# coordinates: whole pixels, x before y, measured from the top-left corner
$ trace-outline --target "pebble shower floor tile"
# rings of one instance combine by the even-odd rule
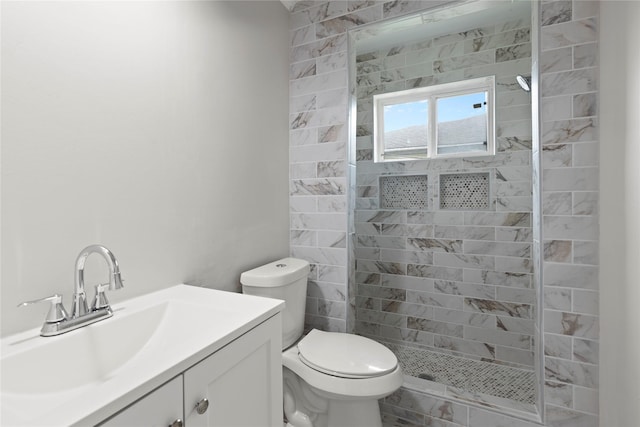
[[[535,372],[486,362],[479,361],[421,349],[385,343],[396,355],[405,374],[412,376],[463,389],[472,392],[481,393],[528,404],[535,404]]]

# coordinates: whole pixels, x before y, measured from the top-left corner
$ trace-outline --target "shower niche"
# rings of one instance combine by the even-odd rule
[[[539,293],[534,218],[539,207],[533,195],[535,152],[532,99],[536,95],[522,90],[515,77],[532,75],[537,45],[533,21],[535,1],[495,2],[474,1],[450,4],[354,29],[349,32],[351,109],[350,162],[350,298],[349,329],[387,345],[397,356],[405,373],[405,387],[478,403],[536,421],[541,399],[539,364]],[[492,154],[466,156],[464,151],[441,157],[424,154],[380,160],[375,151],[381,137],[376,131],[377,114],[374,107],[378,95],[411,93],[410,89],[430,87],[489,77],[494,83],[492,105],[478,110],[494,114]],[[408,151],[418,153],[419,138],[424,138],[425,151],[434,146],[434,127],[446,130],[449,140],[461,138],[485,119],[473,116],[474,102],[459,96],[463,102],[453,107],[472,111],[462,118],[438,112],[430,115],[425,111],[436,106],[437,98],[424,111],[425,116],[415,119],[418,108],[403,111],[397,105],[393,136],[402,135]],[[417,137],[420,125],[428,136]]]

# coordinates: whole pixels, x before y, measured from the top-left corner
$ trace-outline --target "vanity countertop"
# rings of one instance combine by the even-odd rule
[[[129,405],[282,310],[284,301],[197,287],[181,284],[122,302],[113,306],[113,317],[56,337],[39,337],[39,328],[19,333],[2,339],[0,366],[2,375],[0,424],[10,426],[94,425]]]

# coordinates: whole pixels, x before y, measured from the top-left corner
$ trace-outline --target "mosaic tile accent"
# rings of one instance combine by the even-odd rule
[[[427,175],[417,175],[413,176],[380,176],[380,204],[383,209],[427,209],[427,203],[428,179]]]
[[[439,176],[440,189],[439,194],[441,209],[457,209],[476,210],[487,209],[490,207],[489,180],[489,173],[466,173],[462,174],[443,174]]]
[[[534,371],[515,368],[479,361],[431,351],[393,344],[385,344],[397,357],[405,375],[423,379],[460,388],[467,391],[481,393],[529,404],[535,404],[535,386],[536,376]]]

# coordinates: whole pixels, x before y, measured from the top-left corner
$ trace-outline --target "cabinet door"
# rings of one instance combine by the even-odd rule
[[[183,407],[182,403],[183,389],[183,380],[182,376],[178,376],[139,400],[99,425],[101,427],[128,427],[135,426],[158,427],[166,427],[172,425],[175,421],[183,419]]]
[[[282,427],[282,409],[281,315],[277,314],[202,361],[184,373],[186,427],[207,426],[230,427]],[[201,403],[204,399],[208,399],[208,405]],[[196,410],[198,405],[202,414]]]

